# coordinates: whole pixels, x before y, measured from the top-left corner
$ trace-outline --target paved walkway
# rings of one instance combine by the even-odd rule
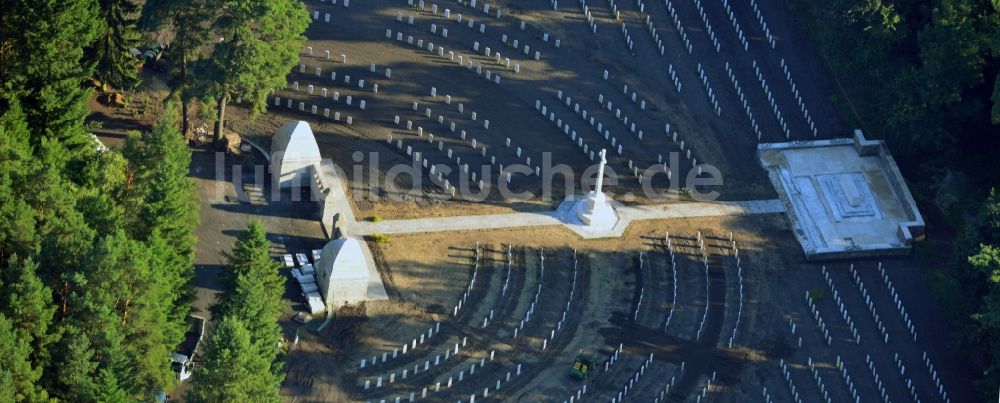
[[[321,171],[333,184],[328,197],[335,207],[334,225],[346,235],[395,234],[484,230],[531,227],[564,226],[585,238],[621,237],[632,221],[645,220],[784,213],[785,209],[780,200],[766,200],[723,202],[691,202],[641,206],[625,206],[613,201],[619,220],[613,228],[595,228],[584,226],[577,220],[573,210],[576,200],[572,199],[565,201],[554,211],[462,216],[435,217],[411,219],[388,220],[377,223],[357,220],[351,207],[345,187],[346,181],[341,180],[340,169],[328,160],[323,160]]]
[[[345,223],[344,231],[351,234],[364,235],[377,233],[392,234],[480,230],[567,225],[577,224],[567,220],[560,214],[564,207],[554,211],[539,213],[517,213],[467,216],[437,217],[381,221],[377,223],[371,222],[361,222]],[[759,201],[719,202],[710,203],[704,202],[678,203],[650,206],[617,206],[616,211],[619,215],[619,224],[614,227],[625,229],[631,221],[661,219],[781,213],[785,210],[779,199]]]

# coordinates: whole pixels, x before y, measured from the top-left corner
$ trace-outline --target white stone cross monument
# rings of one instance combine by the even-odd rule
[[[586,197],[579,201],[576,207],[576,211],[577,217],[581,220],[584,225],[598,227],[613,227],[617,221],[617,216],[602,190],[604,170],[606,163],[606,150],[602,149],[599,155],[600,159],[595,187],[595,189],[587,194]]]

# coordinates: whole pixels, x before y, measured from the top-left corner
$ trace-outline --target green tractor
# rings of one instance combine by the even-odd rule
[[[583,353],[581,353],[576,356],[572,367],[570,370],[570,376],[579,380],[584,380],[588,379],[590,373],[594,367],[595,363],[595,357],[591,355]]]

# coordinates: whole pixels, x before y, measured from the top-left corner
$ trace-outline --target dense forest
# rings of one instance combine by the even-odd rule
[[[251,109],[261,111],[264,95],[284,83],[284,76],[295,62],[309,18],[300,0],[169,0],[138,2],[127,0],[0,0],[0,358],[0,402],[104,402],[149,401],[179,382],[171,369],[171,354],[183,339],[189,314],[199,206],[194,182],[188,176],[192,154],[185,137],[187,105],[197,99],[214,99],[221,127],[227,101],[237,96]],[[273,284],[281,281],[262,227],[254,221],[241,235],[229,258],[224,297],[213,312],[221,325],[206,342],[205,359],[189,401],[278,401],[282,369],[278,320],[280,298]],[[131,50],[155,30],[172,32],[173,37],[169,53],[171,94],[151,129],[129,133],[121,149],[107,149],[90,132],[86,120],[94,85],[134,91],[140,83],[140,63]],[[206,73],[196,77],[188,72],[195,63]]]
[[[946,316],[953,320],[955,346],[966,354],[982,392],[992,394],[1000,387],[1000,200],[1000,165],[996,164],[1000,147],[1000,75],[1000,0],[836,0],[824,1],[792,0],[793,10],[803,21],[833,77],[835,90],[832,101],[854,127],[860,127],[870,136],[887,140],[928,220],[929,239],[918,247],[918,254]]]

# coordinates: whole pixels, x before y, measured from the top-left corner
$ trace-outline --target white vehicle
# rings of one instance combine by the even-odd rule
[[[314,264],[318,263],[322,253],[322,249],[316,249],[312,250],[312,256],[313,262]]]
[[[171,354],[172,361],[171,366],[172,370],[178,374],[178,379],[182,382],[190,378],[193,372],[193,362],[201,341],[204,334],[205,323],[205,319],[199,316],[193,315],[189,315],[187,321],[189,328],[185,335],[185,339],[180,346],[177,352]]]
[[[314,291],[314,292],[305,293],[307,305],[311,314],[317,314],[323,312],[325,309],[325,305],[321,297],[318,293]]]
[[[313,282],[303,282],[305,283],[300,283],[303,293],[307,293],[306,294],[318,291],[318,287],[317,283]]]

